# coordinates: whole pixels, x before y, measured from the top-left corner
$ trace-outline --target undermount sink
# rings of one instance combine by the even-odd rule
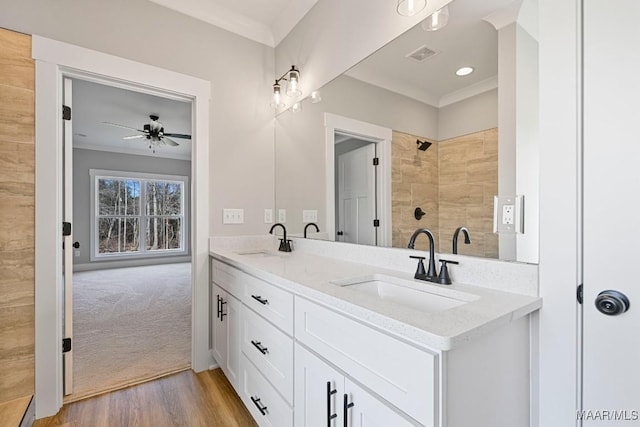
[[[462,292],[437,287],[428,283],[424,284],[385,275],[375,274],[367,276],[338,280],[330,283],[376,297],[381,300],[390,301],[411,308],[430,313],[438,312],[457,307],[478,299],[478,296]]]
[[[273,257],[277,256],[277,254],[267,250],[248,250],[244,251],[237,251],[236,254],[239,255],[245,256],[260,257]]]

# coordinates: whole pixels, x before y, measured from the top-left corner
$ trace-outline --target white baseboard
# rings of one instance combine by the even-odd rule
[[[143,259],[111,261],[105,261],[92,263],[74,264],[73,271],[77,272],[110,269],[119,268],[134,267],[167,264],[176,263],[191,262],[191,256],[180,256],[176,257],[163,257]]]

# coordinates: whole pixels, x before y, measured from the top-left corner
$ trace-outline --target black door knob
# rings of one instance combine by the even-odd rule
[[[344,234],[343,231],[337,231],[337,233],[335,233],[339,236],[342,236]]]
[[[73,243],[73,247],[77,249],[80,247],[79,241],[78,243],[77,241]]]
[[[629,299],[625,295],[618,291],[612,290],[606,290],[601,292],[600,292],[596,298],[595,303],[596,307],[601,313],[612,316],[621,314],[625,312],[629,309],[630,305]]]

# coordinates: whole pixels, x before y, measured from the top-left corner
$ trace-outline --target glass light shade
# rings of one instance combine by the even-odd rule
[[[428,31],[436,31],[443,28],[448,24],[449,18],[449,13],[448,6],[444,6],[444,7],[435,12],[428,17],[422,22],[421,26],[423,30]]]
[[[397,11],[400,15],[409,17],[414,15],[418,13],[423,10],[426,6],[426,0],[398,0]]]
[[[281,91],[281,86],[276,82],[273,86],[273,100],[271,104],[272,107],[277,108],[283,107],[286,105],[283,103]]]
[[[291,97],[296,97],[301,95],[302,93],[299,87],[299,80],[300,76],[299,71],[292,67],[288,74],[287,95]]]
[[[292,105],[291,109],[293,113],[297,113],[302,111],[302,106],[301,102],[297,102]]]

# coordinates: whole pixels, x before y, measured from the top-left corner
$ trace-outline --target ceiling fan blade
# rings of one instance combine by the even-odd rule
[[[165,136],[176,138],[191,139],[191,135],[185,134],[166,133],[164,133],[164,137]]]
[[[136,139],[145,138],[145,135],[131,135],[133,136],[128,136],[122,138],[125,140],[129,140]]]
[[[166,137],[166,133],[165,136],[160,140],[163,142],[167,145],[172,146],[178,146],[179,144],[171,139]]]
[[[125,129],[132,130],[139,132],[145,132],[142,130],[126,126],[113,123],[109,122],[101,122],[104,124],[108,125]]]

